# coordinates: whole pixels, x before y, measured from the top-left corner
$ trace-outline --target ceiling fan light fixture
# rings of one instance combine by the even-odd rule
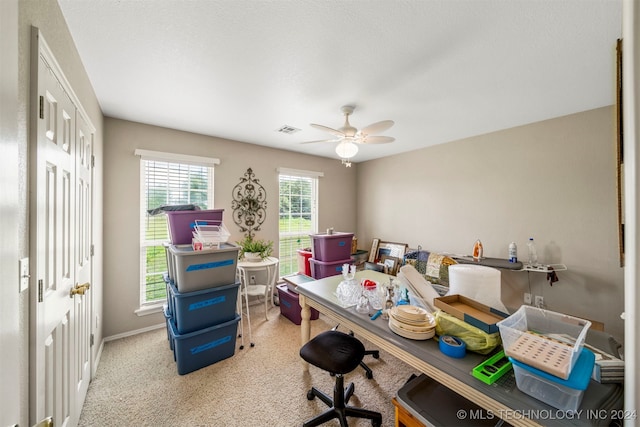
[[[343,159],[348,159],[353,157],[357,154],[358,150],[358,146],[352,142],[346,140],[342,140],[336,147],[336,153]]]

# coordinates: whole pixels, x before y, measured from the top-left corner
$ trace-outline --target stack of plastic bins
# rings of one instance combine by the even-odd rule
[[[558,409],[568,412],[577,412],[584,393],[589,384],[596,356],[590,350],[583,348],[586,335],[591,323],[587,320],[530,306],[523,305],[512,315],[497,323],[505,352],[512,362],[517,386],[521,391]]]
[[[232,356],[235,352],[237,329],[241,317],[236,313],[239,284],[236,280],[236,271],[239,247],[232,244],[224,243],[217,249],[194,251],[190,245],[169,245],[169,257],[174,275],[173,280],[168,279],[168,291],[165,313],[170,347],[173,351],[179,375],[183,375],[205,367]]]
[[[352,233],[335,232],[332,234],[316,234],[310,235],[312,242],[312,258],[309,259],[311,272],[311,276],[316,279],[320,279],[331,276],[342,274],[342,266],[345,264],[352,264],[351,253],[352,241],[354,234]]]

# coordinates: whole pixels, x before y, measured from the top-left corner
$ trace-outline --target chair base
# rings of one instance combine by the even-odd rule
[[[332,419],[338,419],[340,423],[341,427],[348,427],[347,417],[371,419],[373,427],[380,427],[382,424],[382,418],[381,413],[346,405],[354,392],[354,384],[350,383],[348,387],[344,389],[344,382],[343,375],[336,375],[336,381],[333,399],[323,392],[313,387],[308,391],[307,396],[308,400],[312,400],[317,397],[330,407],[324,412],[304,423],[302,427],[311,427],[318,426]]]
[[[373,379],[373,373],[372,371],[364,361],[360,361],[360,366],[364,369],[366,373],[366,377],[369,379]],[[366,350],[364,355],[370,355],[375,359],[379,359],[379,350]]]

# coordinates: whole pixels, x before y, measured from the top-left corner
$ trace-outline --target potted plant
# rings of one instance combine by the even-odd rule
[[[250,236],[246,236],[242,241],[236,242],[241,248],[240,251],[240,257],[248,261],[259,261],[271,255],[273,248],[273,241],[266,241],[262,239],[255,239]]]

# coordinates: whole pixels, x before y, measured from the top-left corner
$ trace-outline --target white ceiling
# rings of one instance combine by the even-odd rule
[[[621,35],[621,0],[177,0],[58,0],[105,116],[334,158],[335,143],[299,144],[304,141],[332,138],[308,125],[313,122],[338,129],[344,123],[340,107],[348,103],[357,106],[350,123],[358,128],[389,118],[396,124],[382,134],[397,138],[392,144],[362,146],[354,161],[362,161],[613,104],[615,73],[615,42]],[[275,131],[285,124],[302,130],[290,135]]]

